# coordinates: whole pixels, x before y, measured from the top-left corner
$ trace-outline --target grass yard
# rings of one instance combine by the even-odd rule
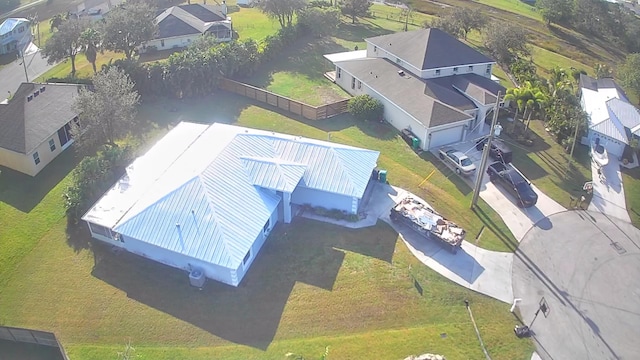
[[[513,162],[521,172],[548,196],[563,206],[569,209],[571,201],[570,197],[579,198],[584,183],[591,180],[590,156],[588,147],[577,144],[574,153],[575,161],[569,161],[570,157],[551,135],[544,130],[543,122],[539,120],[531,120],[530,131],[535,135],[534,146],[527,147],[518,143],[507,134],[503,137],[513,151]],[[512,125],[508,123],[507,129]]]
[[[626,201],[626,207],[632,222],[635,227],[640,228],[640,168],[636,168],[632,169],[623,169],[622,171],[623,183]]]
[[[240,39],[253,39],[260,43],[262,41],[268,36],[276,33],[280,28],[280,26],[276,19],[271,19],[266,16],[256,8],[239,8],[238,12],[230,13],[233,23],[233,28],[239,35]]]
[[[71,75],[71,61],[67,58],[36,79],[35,82],[45,82],[51,78],[64,78]],[[83,53],[81,53],[76,56],[75,64],[76,68],[75,78],[91,78],[93,75],[93,69],[91,63],[89,63]],[[96,63],[97,70],[99,71],[103,65],[115,60],[124,58],[124,53],[104,52],[104,54],[99,54]]]

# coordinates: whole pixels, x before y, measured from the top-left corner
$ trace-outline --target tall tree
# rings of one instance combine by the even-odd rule
[[[294,14],[306,6],[305,0],[257,0],[256,6],[269,17],[277,19],[281,27],[284,28],[292,25]]]
[[[574,4],[572,0],[536,0],[535,5],[539,10],[541,14],[547,25],[550,25],[551,23],[560,24],[568,22],[572,16],[573,8]]]
[[[329,7],[325,8],[317,7],[306,7],[298,12],[298,23],[302,25],[315,36],[320,37],[330,35],[336,31],[340,22],[340,10],[335,7]]]
[[[71,75],[75,76],[76,71],[75,64],[75,58],[81,47],[81,34],[88,28],[89,24],[88,20],[72,18],[63,22],[46,43],[42,52],[43,56],[47,58],[48,63],[52,64],[58,61],[68,58],[71,60]]]
[[[463,37],[466,40],[469,32],[474,29],[479,31],[481,29],[486,25],[487,19],[485,15],[479,10],[472,10],[465,8],[456,7],[451,14],[454,23],[459,27]]]
[[[97,54],[99,50],[100,42],[100,33],[95,29],[90,27],[83,32],[80,37],[80,41],[82,45],[82,49],[87,59],[92,65],[93,71],[95,75],[97,72],[96,66]]]
[[[78,123],[73,125],[71,131],[77,146],[82,149],[107,144],[115,146],[116,140],[123,137],[133,128],[136,111],[136,106],[140,100],[133,83],[123,71],[114,66],[94,76],[93,81],[93,89],[81,89],[73,108],[80,114]]]
[[[623,85],[631,89],[640,97],[640,53],[635,53],[627,55],[627,56],[624,64],[618,69],[617,73]]]
[[[528,32],[521,27],[517,25],[509,23],[502,23],[494,22],[487,27],[484,33],[484,41],[487,48],[498,62],[504,65],[509,65],[519,58],[522,58],[530,55],[530,51],[528,45]]]
[[[594,67],[594,72],[597,79],[605,78],[609,78],[612,77],[612,70],[609,66],[605,64],[597,63]]]
[[[460,28],[451,16],[444,16],[442,17],[437,17],[430,22],[425,22],[424,26],[428,28],[436,28],[441,30],[457,38],[461,37],[462,33]]]
[[[69,19],[70,15],[68,12],[66,13],[60,13],[55,15],[49,20],[50,26],[50,32],[52,32],[55,30],[57,30],[62,23]]]
[[[368,15],[371,4],[368,0],[343,0],[341,4],[341,10],[344,15],[351,17],[352,23],[356,22],[357,17],[364,17]]]
[[[155,12],[149,5],[143,2],[134,2],[136,3],[127,4],[120,6],[109,12],[102,26],[101,32],[103,36],[102,42],[105,49],[124,53],[127,59],[131,59],[134,52],[137,47],[152,39],[155,35],[157,31],[157,25],[155,21]]]

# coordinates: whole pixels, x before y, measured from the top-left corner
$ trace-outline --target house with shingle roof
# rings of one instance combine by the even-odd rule
[[[161,263],[191,272],[196,269],[207,277],[237,287],[277,222],[290,223],[295,215],[308,205],[340,210],[348,214],[358,214],[366,190],[372,187],[372,175],[380,152],[295,136],[217,123],[210,125],[181,122],[146,153],[127,167],[125,175],[81,218],[87,222],[93,238]]]
[[[71,84],[54,84],[22,83],[14,95],[4,104],[0,104],[0,159],[0,166],[4,166],[32,176],[36,175],[57,156],[73,143],[70,132],[72,121],[77,121],[78,114],[72,109],[81,85]]]
[[[483,127],[488,113],[496,105],[498,92],[505,93],[505,88],[491,79],[493,60],[439,29],[424,29],[415,31],[403,32],[365,39],[367,46],[366,50],[324,55],[335,65],[334,81],[353,96],[367,94],[383,102],[385,120],[399,130],[408,129],[421,139],[421,147],[425,150],[464,140],[468,134]]]
[[[233,30],[231,18],[227,14],[227,8],[225,3],[218,5],[192,4],[174,6],[166,9],[159,12],[156,18],[156,22],[158,26],[158,31],[154,39],[150,40],[140,47],[139,51],[144,53],[151,51],[183,48],[188,46],[199,37],[205,35],[213,36],[217,41],[222,42],[231,41],[233,36]]]
[[[600,138],[599,143],[605,147],[609,153],[621,158],[626,147],[630,145],[634,138],[640,138],[640,111],[630,103],[625,93],[612,78],[595,79],[581,73],[579,81],[581,100],[581,106],[588,116],[588,131],[585,143],[589,144]]]

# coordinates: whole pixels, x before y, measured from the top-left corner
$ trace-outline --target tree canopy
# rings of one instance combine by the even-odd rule
[[[80,42],[82,46],[82,50],[84,53],[86,58],[92,65],[93,71],[95,75],[97,72],[96,66],[97,54],[99,50],[100,42],[100,34],[95,28],[90,27],[83,31],[80,37]]]
[[[364,17],[368,15],[371,4],[368,0],[343,0],[341,3],[341,10],[344,15],[351,17],[352,23],[356,22],[357,17]]]
[[[336,31],[340,22],[340,10],[335,7],[306,7],[298,12],[298,23],[303,26],[313,34],[318,37],[330,35]]]
[[[573,0],[536,0],[535,5],[539,10],[544,20],[546,21],[547,25],[550,25],[551,23],[560,24],[569,22],[572,16],[573,6]]]
[[[528,45],[528,32],[521,27],[514,24],[493,22],[485,29],[484,38],[485,45],[497,62],[504,65],[510,65],[518,59],[529,56],[530,52]]]
[[[124,53],[127,59],[131,59],[134,52],[137,47],[152,39],[155,35],[157,31],[157,25],[155,21],[155,11],[147,4],[143,2],[135,2],[130,4],[128,3],[123,6],[117,7],[109,13],[106,17],[101,29],[103,46],[105,49]]]
[[[50,39],[46,42],[42,52],[43,56],[47,58],[48,63],[51,64],[67,58],[71,59],[71,72],[72,76],[75,75],[76,70],[75,65],[75,58],[77,54],[82,48],[81,35],[89,26],[88,20],[84,19],[80,19],[70,18],[59,25],[58,30],[54,32]]]
[[[281,27],[284,28],[292,25],[294,14],[301,9],[305,8],[306,4],[306,0],[258,0],[255,5],[269,17],[277,19]]]
[[[617,72],[619,78],[624,86],[632,89],[640,97],[640,53],[634,53],[627,56],[624,64],[619,68]]]
[[[132,128],[136,112],[136,106],[139,101],[139,95],[134,88],[134,84],[124,72],[116,67],[111,67],[93,77],[93,89],[86,88],[81,89],[73,107],[79,114],[79,122],[73,125],[71,131],[77,147],[81,149],[94,147],[105,144],[116,145],[116,140],[125,136]]]

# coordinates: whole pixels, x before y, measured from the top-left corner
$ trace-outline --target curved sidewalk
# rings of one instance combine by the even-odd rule
[[[400,235],[409,249],[421,262],[450,280],[462,286],[508,303],[512,302],[513,298],[511,275],[511,269],[513,261],[513,254],[486,250],[478,247],[466,241],[462,243],[462,249],[457,254],[453,254],[442,248],[434,241],[426,240],[408,227],[392,223],[389,217],[389,211],[397,201],[410,193],[402,189],[387,185],[379,184],[372,195],[368,210],[373,211],[378,218],[390,224]]]

